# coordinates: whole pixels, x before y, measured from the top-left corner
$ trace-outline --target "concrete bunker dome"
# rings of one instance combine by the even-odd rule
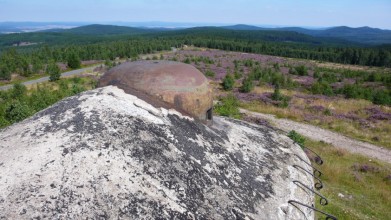
[[[209,86],[207,78],[197,69],[194,66],[178,62],[170,61],[135,61],[133,62],[127,62],[111,69],[103,75],[99,82],[99,87],[113,85],[123,89],[126,93],[134,95],[148,102],[156,107],[174,108],[179,111],[202,121],[211,120],[212,116],[213,99],[212,90]]]

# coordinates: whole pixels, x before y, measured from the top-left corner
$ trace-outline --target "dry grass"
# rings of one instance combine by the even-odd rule
[[[391,69],[390,68],[378,67],[374,67],[355,65],[346,64],[342,64],[327,62],[323,62],[317,61],[311,60],[313,61],[309,61],[319,67],[331,68],[338,69],[345,69],[362,71],[378,71],[380,70],[391,71]],[[307,61],[308,63],[308,60]]]
[[[249,102],[242,102],[240,106],[251,111],[275,115],[279,118],[287,118],[295,121],[308,123],[327,129],[340,133],[352,138],[368,142],[380,146],[386,147],[391,149],[391,124],[388,120],[382,121],[367,121],[363,124],[358,121],[345,118],[336,117],[336,115],[341,114],[345,115],[352,112],[360,118],[365,119],[369,116],[365,109],[376,106],[366,100],[359,100],[339,98],[326,99],[322,98],[308,99],[295,97],[294,94],[306,95],[297,91],[287,90],[281,90],[282,94],[292,97],[288,108],[280,108],[274,105],[257,101]],[[311,106],[321,106],[332,111],[334,115],[327,115],[323,112],[311,110]],[[271,87],[266,86],[264,87],[255,87],[254,92],[257,93],[274,92]],[[387,113],[391,113],[391,107],[382,106],[381,110]],[[307,116],[317,116],[314,118],[309,120]]]
[[[259,94],[266,93],[271,93],[275,90],[270,86],[258,86],[254,87],[254,88],[252,92],[255,93]]]
[[[349,112],[361,110],[370,107],[374,105],[369,101],[367,100],[347,99],[341,99],[331,100],[317,99],[313,101],[312,105],[316,105],[331,109],[332,110],[336,113],[343,114],[345,114]]]

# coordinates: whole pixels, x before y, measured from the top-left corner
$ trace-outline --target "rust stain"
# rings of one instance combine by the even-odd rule
[[[177,62],[167,61],[138,61],[134,62],[128,62],[113,68],[106,73],[102,77],[99,82],[100,87],[110,85],[114,85],[122,89],[126,92],[148,100],[145,100],[158,107],[162,107],[163,104],[172,107],[181,112],[201,120],[207,120],[207,112],[213,107],[213,100],[212,91],[206,78],[201,72],[194,67],[190,65]]]

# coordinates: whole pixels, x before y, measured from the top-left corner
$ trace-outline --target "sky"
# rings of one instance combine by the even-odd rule
[[[100,23],[107,22],[146,22],[153,21],[199,23],[242,24],[311,27],[326,27],[346,25],[352,27],[367,26],[386,29],[391,29],[391,0],[110,0],[0,0],[0,21],[25,21],[56,22],[63,21]]]

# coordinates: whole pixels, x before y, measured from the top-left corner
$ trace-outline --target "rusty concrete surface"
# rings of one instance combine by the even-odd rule
[[[207,120],[207,111],[213,107],[213,101],[212,90],[209,86],[208,80],[201,72],[191,65],[170,61],[138,61],[134,62],[128,62],[113,68],[106,73],[102,77],[99,82],[99,86],[102,87],[109,85],[114,85],[122,89],[127,93],[138,96],[143,96],[150,103],[156,107],[170,107],[201,120]]]

